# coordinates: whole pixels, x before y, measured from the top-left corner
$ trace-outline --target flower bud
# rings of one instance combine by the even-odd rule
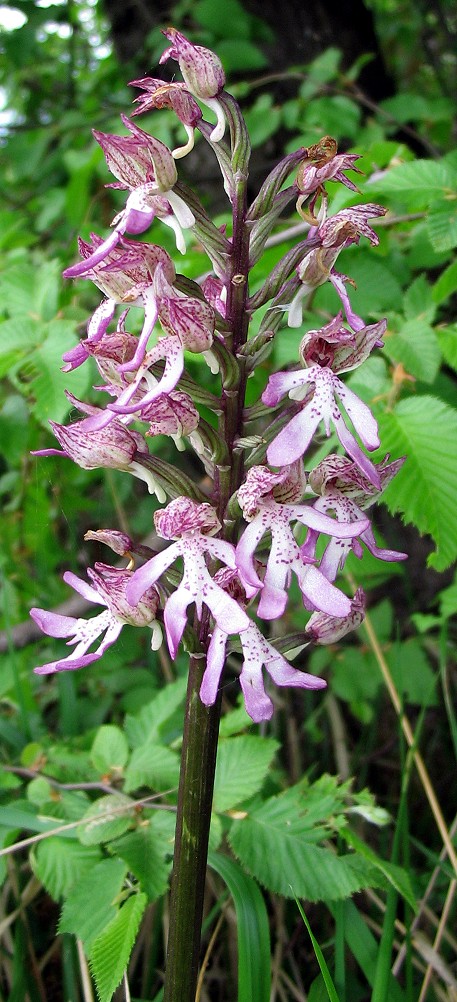
[[[189,89],[196,97],[204,100],[215,97],[221,92],[225,83],[225,73],[221,62],[215,53],[204,47],[194,45],[175,28],[171,27],[162,33],[172,43],[170,48],[165,51],[160,60],[161,65],[170,58],[177,59],[182,74]]]

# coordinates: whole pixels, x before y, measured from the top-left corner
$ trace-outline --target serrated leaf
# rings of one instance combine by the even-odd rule
[[[221,740],[218,746],[213,804],[214,810],[221,812],[226,811],[257,793],[260,789],[266,776],[279,745],[275,740],[251,735],[243,735]]]
[[[271,891],[288,897],[299,896],[313,901],[343,899],[365,886],[376,886],[379,882],[379,875],[357,855],[338,856],[328,848],[315,844],[329,835],[327,820],[338,796],[330,787],[322,797],[315,796],[323,792],[317,783],[315,789],[291,788],[284,793],[269,799],[242,819],[234,822],[229,837],[231,847],[247,871]],[[306,809],[311,794],[310,811]]]
[[[457,191],[453,202],[445,201],[440,202],[432,207],[427,218],[427,229],[431,244],[436,251],[447,251],[453,248],[457,245]]]
[[[115,848],[116,852],[128,865],[130,870],[139,881],[142,889],[151,901],[155,900],[166,892],[168,885],[168,878],[172,860],[165,862],[165,856],[168,852],[168,844],[161,845],[159,835],[152,826],[141,827],[136,831],[125,835],[116,841]]]
[[[58,928],[60,933],[70,933],[80,938],[88,950],[92,943],[100,934],[115,915],[117,906],[116,900],[122,889],[128,870],[127,865],[120,859],[108,859],[94,865],[88,874],[80,879],[71,889],[63,906]]]
[[[435,332],[426,320],[416,317],[405,322],[397,333],[393,333],[386,336],[383,351],[395,364],[402,363],[405,370],[416,378],[427,383],[433,383],[440,367],[441,355],[439,344]]]
[[[93,868],[100,859],[100,850],[95,847],[86,847],[76,842],[65,841],[58,837],[51,836],[40,843],[31,858],[32,868],[34,872],[52,898],[57,901],[61,898],[68,895],[73,885],[83,879]]]
[[[179,769],[180,761],[177,753],[162,745],[149,742],[133,751],[128,765],[125,771],[125,781],[124,788],[126,792],[131,792],[143,786],[147,786],[152,789],[162,791],[177,787],[179,779]]]
[[[149,741],[153,742],[159,739],[162,726],[172,717],[176,710],[184,700],[187,684],[187,678],[182,677],[162,689],[141,711],[137,716],[127,715],[125,722],[125,732],[132,748],[135,748]]]
[[[108,842],[126,832],[131,825],[133,814],[132,802],[130,798],[121,793],[104,795],[93,803],[83,816],[77,830],[78,837],[83,845],[94,845]]]
[[[432,160],[416,160],[390,169],[380,178],[376,177],[375,187],[383,192],[397,192],[403,194],[407,202],[419,206],[426,206],[430,201],[438,196],[442,197],[456,190],[457,184],[457,172],[450,166],[443,161],[439,162]]]
[[[107,927],[97,938],[91,947],[89,957],[90,966],[95,982],[100,1002],[110,1002],[111,999],[125,972],[147,902],[147,895],[139,893],[130,897]]]
[[[443,570],[457,558],[457,522],[453,517],[457,492],[457,411],[439,400],[428,395],[401,401],[393,412],[386,412],[379,415],[380,436],[382,443],[382,456],[388,450],[394,458],[406,454],[407,460],[383,495],[383,499],[392,513],[401,512],[406,522],[415,524],[421,533],[432,535],[438,549],[429,558],[429,564],[437,570]]]
[[[431,286],[428,283],[425,275],[419,275],[411,284],[405,292],[403,299],[403,309],[405,317],[408,319],[418,318],[432,322],[436,311],[436,307]]]
[[[128,746],[126,737],[120,728],[114,725],[102,725],[98,730],[91,749],[91,761],[95,768],[102,774],[121,771],[128,759]]]

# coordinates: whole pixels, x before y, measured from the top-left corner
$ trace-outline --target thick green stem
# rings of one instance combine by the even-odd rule
[[[220,716],[220,699],[211,707],[205,707],[198,696],[207,660],[203,654],[191,657],[187,697],[180,779],[170,911],[170,921],[164,1002],[194,1002],[197,981],[206,868]],[[244,124],[236,104],[227,94],[226,101],[231,134],[232,164],[234,172],[233,232],[226,273],[227,293],[227,324],[230,331],[225,337],[225,348],[233,354],[234,359],[247,338],[248,320],[246,309],[249,266],[249,233],[245,223],[247,211],[246,194],[249,147]],[[240,486],[243,470],[242,454],[233,450],[237,436],[242,436],[246,376],[244,358],[238,356],[239,366],[232,367],[230,378],[223,382],[218,432],[226,454],[232,459],[230,465],[216,465],[212,499],[221,521],[223,538],[229,539],[232,525],[223,521],[231,494]],[[202,652],[208,647],[209,622],[207,618],[197,628]]]
[[[192,657],[190,666],[185,719],[178,805],[168,947],[168,957],[164,998],[164,1002],[194,1002],[198,970],[205,879],[220,713],[220,700],[212,707],[205,707],[198,696],[205,664],[204,658]]]

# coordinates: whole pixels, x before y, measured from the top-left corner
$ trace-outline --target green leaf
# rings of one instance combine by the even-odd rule
[[[256,807],[244,819],[234,821],[229,837],[231,847],[247,871],[270,890],[288,897],[297,895],[312,901],[324,900],[328,901],[346,897],[365,886],[376,886],[380,881],[374,868],[355,854],[338,856],[330,849],[313,844],[330,835],[328,823],[341,795],[336,793],[335,783],[330,784],[331,777],[324,777],[329,789],[319,782],[308,789],[296,786]]]
[[[457,172],[450,166],[443,161],[439,162],[432,160],[416,160],[391,169],[380,178],[376,178],[375,188],[384,192],[397,192],[402,194],[407,202],[419,206],[425,206],[431,201],[440,196],[444,197],[455,191],[457,184]]]
[[[32,411],[37,420],[48,430],[49,418],[61,423],[69,411],[70,405],[63,392],[71,385],[72,392],[79,397],[83,397],[88,387],[89,375],[83,366],[71,373],[71,381],[68,373],[61,371],[62,361],[62,354],[75,346],[74,323],[62,320],[55,320],[50,323],[41,325],[39,344],[9,373],[11,381],[17,390],[27,397]]]
[[[122,835],[131,825],[134,814],[130,798],[121,793],[115,793],[101,797],[90,806],[83,816],[77,830],[78,836],[83,845],[93,845],[108,842]]]
[[[128,868],[121,859],[106,859],[97,864],[71,888],[63,906],[58,929],[59,933],[70,933],[81,939],[87,950],[115,915],[117,907],[116,900],[121,893]]]
[[[166,892],[168,885],[168,877],[171,866],[171,860],[165,862],[165,855],[168,854],[169,848],[167,844],[161,844],[158,834],[151,825],[141,827],[136,831],[125,835],[116,841],[114,848],[116,852],[128,865],[130,870],[140,882],[142,891],[146,893],[150,901],[154,901]]]
[[[457,323],[443,327],[439,327],[436,332],[440,349],[442,353],[445,362],[449,366],[457,373]]]
[[[437,706],[438,702],[437,695],[437,680],[429,664],[423,645],[417,637],[413,637],[395,646],[389,652],[388,658],[392,676],[399,692],[401,693],[405,701],[419,706],[428,707]]]
[[[52,898],[57,901],[62,897],[66,897],[75,883],[83,879],[86,875],[91,873],[92,869],[100,859],[100,850],[94,847],[86,847],[76,842],[65,841],[58,837],[52,836],[41,842],[31,857],[32,868],[34,872]]]
[[[361,915],[360,911],[352,901],[345,901],[341,907],[344,909],[343,922],[345,937],[349,948],[371,987],[373,986],[376,972],[376,967],[379,954],[379,942],[372,934]],[[406,996],[395,978],[391,976],[389,982],[389,1002],[406,1002]],[[335,909],[330,905],[330,910],[334,913]]]
[[[435,284],[432,291],[434,302],[439,305],[446,301],[457,289],[457,260],[454,260],[440,275]]]
[[[167,723],[184,700],[187,684],[187,678],[183,677],[161,689],[157,696],[146,705],[137,716],[127,715],[125,722],[125,732],[130,744],[134,748],[144,744],[148,741],[155,742],[160,738],[163,725]]]
[[[268,917],[265,902],[259,889],[251,877],[244,873],[235,861],[218,853],[209,853],[208,865],[219,874],[227,885],[235,906],[237,921],[238,963],[238,1002],[268,1002],[271,988],[270,965],[270,942]]]
[[[303,908],[297,898],[295,898],[298,909],[309,934],[322,976],[330,1002],[340,1002],[337,992],[321,949],[317,941],[312,932],[310,925]]]
[[[233,38],[222,39],[218,44],[218,54],[223,62],[230,72],[234,71],[259,70],[268,65],[266,58],[259,47],[252,42],[247,40],[237,40]]]
[[[439,344],[434,330],[426,320],[417,317],[406,321],[397,333],[390,333],[385,337],[384,352],[395,364],[402,363],[405,370],[416,378],[427,383],[433,383],[440,367],[441,355]]]
[[[350,846],[354,849],[374,866],[382,872],[388,882],[408,903],[414,912],[417,912],[417,903],[408,873],[402,868],[384,860],[380,857],[351,830],[346,828],[341,831],[341,836],[346,842]]]
[[[94,740],[91,751],[91,761],[95,768],[102,774],[109,774],[113,772],[121,772],[128,759],[128,746],[126,738],[120,728],[114,725],[102,725],[99,729]]]
[[[258,98],[254,104],[245,114],[246,122],[253,147],[257,147],[263,143],[278,129],[281,122],[281,112],[280,108],[273,105],[271,95],[267,94],[263,94]]]
[[[251,735],[243,735],[221,740],[218,748],[213,805],[215,810],[219,812],[226,811],[252,796],[259,791],[268,772],[279,745],[275,740]]]
[[[110,1002],[111,999],[125,972],[147,902],[147,895],[139,893],[130,897],[107,927],[92,944],[89,955],[90,968],[95,981],[100,1002]]]
[[[431,535],[438,549],[429,558],[428,563],[437,570],[443,570],[457,558],[457,521],[452,517],[454,510],[457,491],[457,411],[432,396],[421,396],[401,401],[393,412],[386,412],[379,415],[380,436],[383,450],[378,450],[378,456],[388,451],[395,457],[406,454],[407,460],[382,497],[392,513],[402,512],[405,522],[415,524],[420,532]]]
[[[440,202],[432,207],[427,218],[427,228],[431,244],[436,251],[447,251],[453,248],[457,245],[457,192],[453,202],[445,201]]]
[[[405,292],[403,299],[403,309],[406,319],[418,318],[432,323],[436,311],[436,307],[432,289],[428,283],[425,275],[419,275],[411,284]]]
[[[178,786],[180,760],[176,752],[162,745],[149,742],[134,750],[125,772],[125,780],[124,789],[128,793],[138,789],[143,786],[147,786],[154,790],[164,791]]]

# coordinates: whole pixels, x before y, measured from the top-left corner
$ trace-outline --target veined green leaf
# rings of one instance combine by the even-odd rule
[[[111,999],[125,972],[147,902],[147,895],[139,893],[131,896],[108,925],[92,944],[89,955],[90,966],[95,981],[100,1002],[110,1002]]]
[[[402,363],[405,370],[416,378],[427,383],[433,383],[438,372],[441,360],[440,346],[434,330],[427,321],[419,317],[408,319],[397,333],[388,334],[385,338],[384,352],[395,364]]]
[[[417,910],[417,903],[408,873],[400,867],[384,860],[380,857],[350,829],[346,828],[341,831],[341,835],[347,843],[366,859],[375,867],[380,869],[391,886],[395,888],[409,904],[415,913]]]
[[[126,763],[128,758],[128,746],[126,738],[124,734],[120,728],[114,725],[102,725],[98,730],[91,749],[91,761],[95,768],[102,774],[108,773],[121,770]]]
[[[115,915],[117,907],[116,900],[122,889],[128,868],[122,859],[105,859],[98,863],[72,887],[64,903],[59,923],[59,932],[71,933],[81,939],[87,950]]]
[[[266,776],[279,745],[275,740],[252,735],[242,735],[231,738],[222,739],[219,744],[217,758],[214,793],[214,810],[221,812],[226,811],[257,793],[260,789]]]
[[[56,901],[68,895],[73,885],[89,874],[94,866],[101,859],[100,850],[96,847],[86,847],[75,841],[71,842],[52,835],[40,843],[35,852],[31,856],[32,869],[52,898]]]
[[[427,205],[432,199],[449,194],[457,189],[457,172],[448,163],[431,160],[423,160],[419,159],[393,168],[386,172],[382,177],[376,178],[375,189],[386,193],[395,192],[401,193],[409,204],[411,203],[418,207]]]
[[[402,512],[405,522],[413,522],[420,532],[431,535],[438,549],[429,558],[429,564],[437,570],[444,570],[457,557],[457,521],[450,516],[454,511],[457,488],[457,411],[434,397],[426,395],[401,401],[393,412],[386,412],[379,415],[380,436],[382,443],[382,456],[387,450],[394,458],[405,454],[408,459],[382,497],[392,513]]]
[[[431,244],[436,251],[447,251],[453,248],[457,245],[457,182],[453,201],[441,201],[431,207],[429,215],[427,217],[427,228]]]
[[[124,788],[127,793],[131,792],[142,786],[148,786],[154,790],[164,790],[177,787],[179,779],[179,756],[176,752],[165,746],[151,741],[135,749],[132,753],[131,758],[125,770],[125,783]]]
[[[93,845],[111,841],[124,833],[131,825],[133,814],[132,800],[120,792],[100,797],[88,809],[83,816],[77,830],[79,839],[83,845]]]
[[[385,878],[356,854],[337,856],[331,849],[315,844],[329,837],[336,822],[335,815],[339,808],[342,815],[342,804],[334,783],[334,789],[326,792],[318,783],[307,789],[300,785],[262,803],[242,819],[234,821],[229,837],[231,847],[247,871],[270,890],[288,897],[298,895],[311,901],[343,899],[365,886],[374,886],[385,883]],[[329,781],[333,777],[321,777]]]
[[[445,361],[453,370],[457,372],[457,324],[453,324],[445,327],[441,327],[437,328],[437,337],[441,352]],[[456,273],[457,276],[457,268]]]
[[[166,862],[165,857],[169,851],[168,843],[161,843],[160,837],[151,825],[139,827],[137,831],[128,833],[117,840],[113,847],[118,855],[128,864],[129,868],[141,883],[141,888],[147,895],[149,900],[153,901],[165,893],[168,885],[168,877],[172,861]]]
[[[137,716],[127,715],[125,722],[125,731],[131,746],[135,748],[149,741],[157,741],[160,736],[161,728],[173,715],[184,699],[187,685],[187,677],[182,677],[162,689],[141,711]]]

